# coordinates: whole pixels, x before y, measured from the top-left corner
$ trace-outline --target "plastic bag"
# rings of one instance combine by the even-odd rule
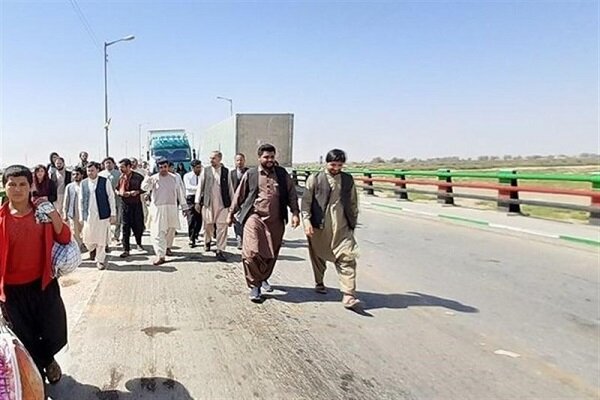
[[[11,334],[7,333],[0,333],[0,400],[21,400],[22,396],[19,369],[16,356],[14,340]]]
[[[8,327],[4,318],[0,314],[0,400],[43,400],[45,397],[43,380],[34,362],[24,346]]]

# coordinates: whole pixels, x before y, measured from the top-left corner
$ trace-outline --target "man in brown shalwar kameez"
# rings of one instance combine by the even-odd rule
[[[342,150],[334,149],[327,154],[325,170],[312,175],[307,179],[306,188],[302,200],[302,215],[306,235],[308,239],[310,256],[316,284],[315,289],[318,293],[326,293],[326,288],[323,283],[327,260],[335,264],[339,277],[340,288],[343,294],[342,304],[347,308],[355,308],[360,302],[355,296],[356,280],[356,258],[358,254],[358,249],[354,234],[358,215],[357,194],[352,175],[341,171],[346,160],[346,155]]]
[[[272,145],[264,144],[258,148],[259,166],[248,170],[243,176],[235,193],[231,208],[226,222],[230,225],[235,221],[234,215],[240,210],[239,219],[243,226],[242,262],[244,266],[247,284],[250,289],[250,300],[254,302],[261,302],[261,288],[267,292],[272,291],[268,282],[278,257],[288,217],[288,206],[292,213],[291,227],[296,228],[299,224],[299,209],[295,185],[285,169],[274,165],[276,150]]]

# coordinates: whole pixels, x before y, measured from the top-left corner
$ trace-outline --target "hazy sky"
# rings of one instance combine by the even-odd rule
[[[294,161],[312,161],[334,146],[346,149],[351,160],[369,160],[376,156],[401,158],[519,154],[573,154],[598,151],[598,90],[599,1],[475,1],[305,2],[95,1],[0,1],[1,67],[0,129],[2,134],[0,164],[47,162],[49,151],[57,151],[72,163],[80,150],[88,150],[93,160],[104,155],[104,115],[102,43],[133,34],[137,39],[109,46],[109,98],[112,121],[111,152],[116,158],[139,154],[138,128],[185,128],[196,135],[196,144],[203,130],[229,116],[229,104],[215,99],[216,95],[234,98],[234,112],[291,112],[295,114]],[[82,10],[96,39],[92,39],[75,9]]]

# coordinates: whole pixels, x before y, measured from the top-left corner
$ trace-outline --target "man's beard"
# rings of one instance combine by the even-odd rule
[[[264,162],[266,163],[261,163],[261,165],[264,169],[268,169],[270,170],[274,168],[274,162]]]

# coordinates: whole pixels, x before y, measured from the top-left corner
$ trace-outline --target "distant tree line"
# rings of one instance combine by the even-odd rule
[[[501,156],[493,155],[483,155],[475,157],[464,158],[456,156],[441,157],[422,159],[418,158],[404,159],[406,158],[394,157],[388,159],[378,156],[369,161],[349,162],[349,166],[358,168],[363,167],[375,168],[422,169],[448,168],[461,169],[481,169],[511,167],[540,167],[563,166],[578,166],[597,165],[600,169],[600,154],[596,153],[582,153],[578,155],[567,155],[563,154],[553,155],[505,155]],[[304,167],[315,164],[307,163],[299,166]]]

